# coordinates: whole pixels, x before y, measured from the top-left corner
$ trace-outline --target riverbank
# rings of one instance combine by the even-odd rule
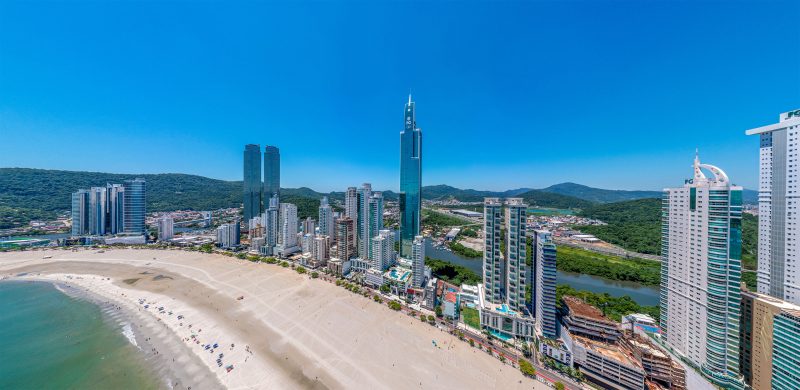
[[[71,283],[120,300],[133,312],[133,308],[155,318],[162,330],[189,348],[192,354],[201,360],[205,372],[213,373],[225,388],[471,388],[477,387],[530,388],[539,384],[523,377],[518,371],[432,327],[326,282],[274,265],[258,264],[217,255],[173,250],[143,250],[121,249],[98,253],[87,251],[71,252],[60,250],[13,252],[0,254],[0,275],[10,278],[25,272],[37,277],[64,278]],[[213,354],[201,346],[208,343],[220,343]],[[215,361],[219,353],[224,353],[224,366],[219,368]],[[235,365],[230,374],[223,368],[229,364]],[[432,346],[431,340],[448,347],[442,348]],[[165,313],[151,311],[163,306]],[[192,343],[192,335],[202,340]],[[183,326],[177,315],[184,316]]]

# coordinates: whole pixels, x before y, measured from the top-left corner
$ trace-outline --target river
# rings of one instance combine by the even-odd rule
[[[634,282],[618,281],[596,276],[557,271],[557,283],[569,285],[578,290],[587,290],[596,293],[607,293],[616,297],[627,295],[640,305],[647,306],[655,306],[659,304],[659,291],[658,287],[647,286]],[[434,247],[430,239],[426,239],[426,256],[463,266],[477,273],[482,275],[482,259],[472,259],[461,256],[451,251]]]

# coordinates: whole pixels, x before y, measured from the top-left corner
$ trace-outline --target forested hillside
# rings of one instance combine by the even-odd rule
[[[649,254],[659,254],[661,238],[661,199],[640,199],[629,201],[596,205],[581,210],[579,215],[586,217],[600,220],[609,224],[602,226],[582,226],[578,229],[586,233],[593,234],[603,240],[620,246],[628,250]],[[749,214],[743,214],[742,251],[743,266],[747,269],[756,269],[758,223],[757,217]]]

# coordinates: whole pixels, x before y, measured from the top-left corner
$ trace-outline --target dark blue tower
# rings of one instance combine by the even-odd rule
[[[414,239],[420,232],[421,208],[421,145],[422,137],[421,130],[416,127],[415,110],[415,105],[410,96],[404,110],[404,129],[400,134],[401,143],[400,148],[400,191],[399,196],[400,218],[400,255],[406,257],[411,256],[411,245]]]

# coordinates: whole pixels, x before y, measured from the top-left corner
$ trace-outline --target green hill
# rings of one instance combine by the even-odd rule
[[[656,198],[661,196],[661,192],[657,191],[638,191],[616,190],[611,190],[595,188],[579,184],[567,182],[550,186],[541,190],[541,191],[566,195],[598,203],[608,203],[647,198]]]
[[[661,199],[641,199],[629,201],[595,205],[581,210],[579,216],[601,220],[609,225],[601,226],[583,226],[577,227],[580,231],[594,235],[603,240],[622,247],[628,250],[649,254],[659,254],[661,238]],[[742,251],[743,266],[747,269],[756,269],[758,224],[757,217],[749,214],[743,214]]]
[[[0,229],[22,225],[33,219],[53,218],[59,214],[70,210],[70,194],[78,189],[104,185],[108,183],[121,183],[125,180],[140,177],[147,181],[147,207],[149,211],[168,211],[181,209],[208,210],[242,206],[242,182],[218,180],[195,175],[177,174],[117,174],[94,172],[83,172],[18,168],[0,168]],[[319,201],[324,194],[306,188],[292,189],[282,189],[282,201],[293,203],[298,206],[298,214],[301,218],[316,215]]]

